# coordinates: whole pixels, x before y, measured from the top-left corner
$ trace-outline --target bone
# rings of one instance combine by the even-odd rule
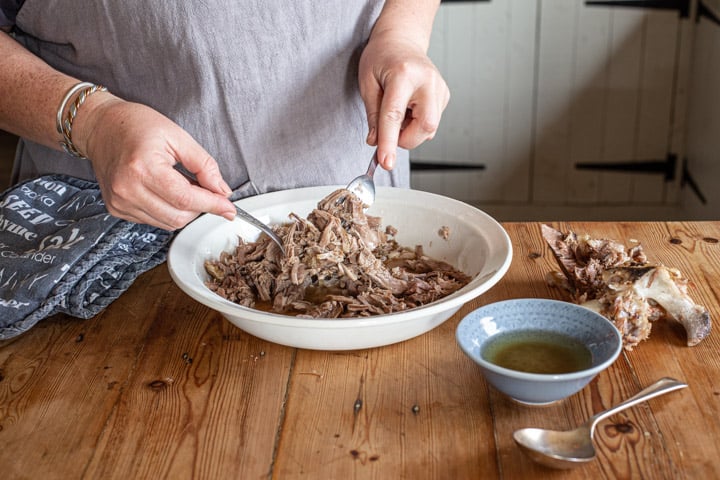
[[[663,319],[675,320],[685,328],[688,346],[695,346],[708,336],[712,326],[708,310],[701,305],[696,304],[687,292],[687,281],[679,270],[662,265],[648,262],[641,246],[626,250],[623,245],[611,240],[595,239],[570,232],[565,234],[544,224],[541,232],[549,245],[562,272],[550,272],[546,277],[548,284],[568,291],[574,301],[599,312],[614,322],[623,335],[625,349],[630,350],[649,336],[651,322]],[[560,280],[563,275],[567,281]]]
[[[668,316],[682,324],[687,333],[687,346],[695,346],[708,336],[711,330],[711,324],[709,312],[705,307],[697,304],[679,287],[675,280],[675,276],[671,275],[671,270],[663,266],[658,266],[634,282],[633,288],[640,296],[652,300],[662,307]]]

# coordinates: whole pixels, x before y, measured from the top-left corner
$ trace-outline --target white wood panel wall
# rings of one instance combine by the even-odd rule
[[[637,129],[637,148],[636,159],[663,159],[669,151],[672,134],[671,129],[674,99],[674,83],[678,67],[679,21],[677,12],[657,12],[646,15],[641,81],[639,85],[640,99]],[[665,202],[668,193],[664,188],[669,185],[660,177],[641,177],[635,180],[631,200],[636,203],[645,202]]]
[[[412,152],[413,161],[442,162],[459,164],[486,165],[485,171],[428,172],[414,173],[412,180],[414,188],[443,193],[471,203],[480,201],[527,202],[529,198],[532,145],[532,119],[536,33],[536,3],[525,0],[505,0],[489,2],[450,3],[442,5],[435,23],[430,56],[444,75],[451,90],[451,98],[438,134],[435,139]]]
[[[660,175],[617,174],[575,170],[574,163],[661,160],[668,154],[677,56],[677,30],[679,21],[677,12],[623,8],[589,7],[575,0],[555,0],[542,4],[538,78],[538,100],[535,162],[538,173],[535,177],[536,199],[541,202],[580,203],[664,202],[666,194],[666,183]]]
[[[523,212],[511,217],[529,218],[566,213],[569,208],[595,206],[626,211],[629,205],[656,209],[661,217],[667,208],[679,206],[680,160],[684,153],[684,118],[693,20],[680,18],[677,11],[627,8],[590,7],[578,0],[494,0],[490,2],[450,3],[442,5],[435,25],[430,55],[448,80],[452,97],[436,139],[410,153],[413,161],[486,164],[487,170],[470,172],[417,172],[412,175],[413,188],[437,192],[480,206],[501,206]],[[575,169],[576,163],[664,160],[671,151],[679,156],[676,179],[668,183],[662,175],[615,173]]]
[[[608,117],[614,120],[605,123],[602,142],[606,147],[603,152],[602,161],[626,161],[637,156],[634,134],[637,122],[640,97],[637,87],[642,74],[641,61],[642,55],[644,14],[640,12],[628,12],[611,20],[612,31],[609,37],[609,62],[606,73],[606,98],[605,109]],[[611,203],[626,202],[630,201],[633,190],[632,177],[616,173],[600,173],[598,177],[599,188],[598,197],[599,202]]]
[[[720,220],[720,142],[720,26],[710,21],[701,19],[697,26],[693,52],[692,72],[689,98],[688,133],[688,164],[694,180],[707,200],[707,204],[703,204],[690,191],[685,191],[683,196],[687,211],[692,218],[708,220]],[[714,6],[720,16],[720,0]]]

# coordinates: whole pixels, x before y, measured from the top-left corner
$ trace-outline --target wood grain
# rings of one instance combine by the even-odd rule
[[[487,385],[476,365],[459,350],[453,337],[459,320],[474,308],[491,302],[520,297],[564,298],[562,292],[547,285],[543,276],[557,265],[540,234],[540,223],[505,223],[515,251],[509,271],[495,287],[470,302],[444,324],[417,338],[380,348],[346,352],[298,350],[266,342],[242,332],[215,313],[184,295],[171,281],[164,265],[148,272],[103,313],[85,322],[60,315],[44,321],[23,336],[0,344],[0,464],[3,478],[438,478],[637,478],[686,479],[719,477],[720,435],[720,343],[716,331],[696,347],[686,347],[683,328],[671,322],[655,322],[649,339],[622,356],[579,393],[562,402],[541,408],[518,405]],[[690,296],[708,307],[715,320],[720,311],[720,222],[665,222],[645,223],[551,222],[554,227],[630,243],[640,241],[650,259],[680,269],[691,281]],[[512,431],[529,425],[567,430],[628,397],[664,375],[688,382],[689,388],[649,401],[603,421],[596,431],[597,460],[575,470],[556,472],[534,464],[514,446]]]

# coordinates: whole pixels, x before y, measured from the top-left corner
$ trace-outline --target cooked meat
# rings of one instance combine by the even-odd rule
[[[556,257],[559,266],[569,283],[569,290],[574,296],[573,300],[578,304],[593,298],[605,291],[605,284],[602,278],[602,272],[609,268],[621,265],[632,264],[644,264],[647,259],[640,245],[627,250],[623,245],[611,240],[604,240],[592,239],[588,235],[578,236],[573,232],[563,233],[543,224],[542,229],[542,234]]]
[[[450,236],[450,228],[447,226],[443,226],[438,230],[438,235],[444,240],[448,240]]]
[[[572,232],[564,234],[546,225],[542,225],[542,234],[549,245],[563,273],[551,272],[547,276],[548,283],[566,290],[570,293],[572,300],[597,311],[613,321],[623,335],[624,345],[628,351],[650,336],[651,322],[661,319],[673,319],[682,324],[686,331],[688,347],[696,345],[710,333],[711,323],[709,313],[705,307],[695,304],[687,292],[687,281],[678,270],[659,264],[649,263],[640,245],[627,249],[621,244],[611,240],[593,239],[586,235],[578,236]]]
[[[241,239],[233,252],[223,252],[218,259],[205,261],[205,269],[211,277],[206,286],[223,297],[239,304],[285,314],[316,318],[329,318],[367,316],[405,310],[433,302],[454,292],[468,283],[472,278],[447,263],[427,257],[420,246],[409,248],[400,246],[394,239],[397,230],[389,226],[382,230],[380,218],[366,215],[361,201],[346,189],[339,189],[323,199],[306,219],[291,214],[292,222],[273,228],[282,240],[288,255],[283,257],[279,248],[264,233],[256,242],[246,243]]]

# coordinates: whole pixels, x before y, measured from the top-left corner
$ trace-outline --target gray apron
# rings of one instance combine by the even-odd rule
[[[373,150],[365,144],[367,129],[366,113],[358,91],[357,70],[359,55],[383,4],[381,0],[333,0],[208,0],[204,2],[112,0],[26,0],[17,16],[18,41],[55,68],[83,80],[102,84],[119,97],[151,106],[183,127],[217,160],[225,179],[235,191],[235,198],[282,189],[315,185],[341,185],[365,171]],[[20,141],[13,176],[15,182],[49,173],[61,173],[89,180],[95,179],[89,163],[31,142]],[[407,151],[400,151],[397,167],[390,174],[379,168],[375,180],[381,185],[409,187],[409,169]]]

